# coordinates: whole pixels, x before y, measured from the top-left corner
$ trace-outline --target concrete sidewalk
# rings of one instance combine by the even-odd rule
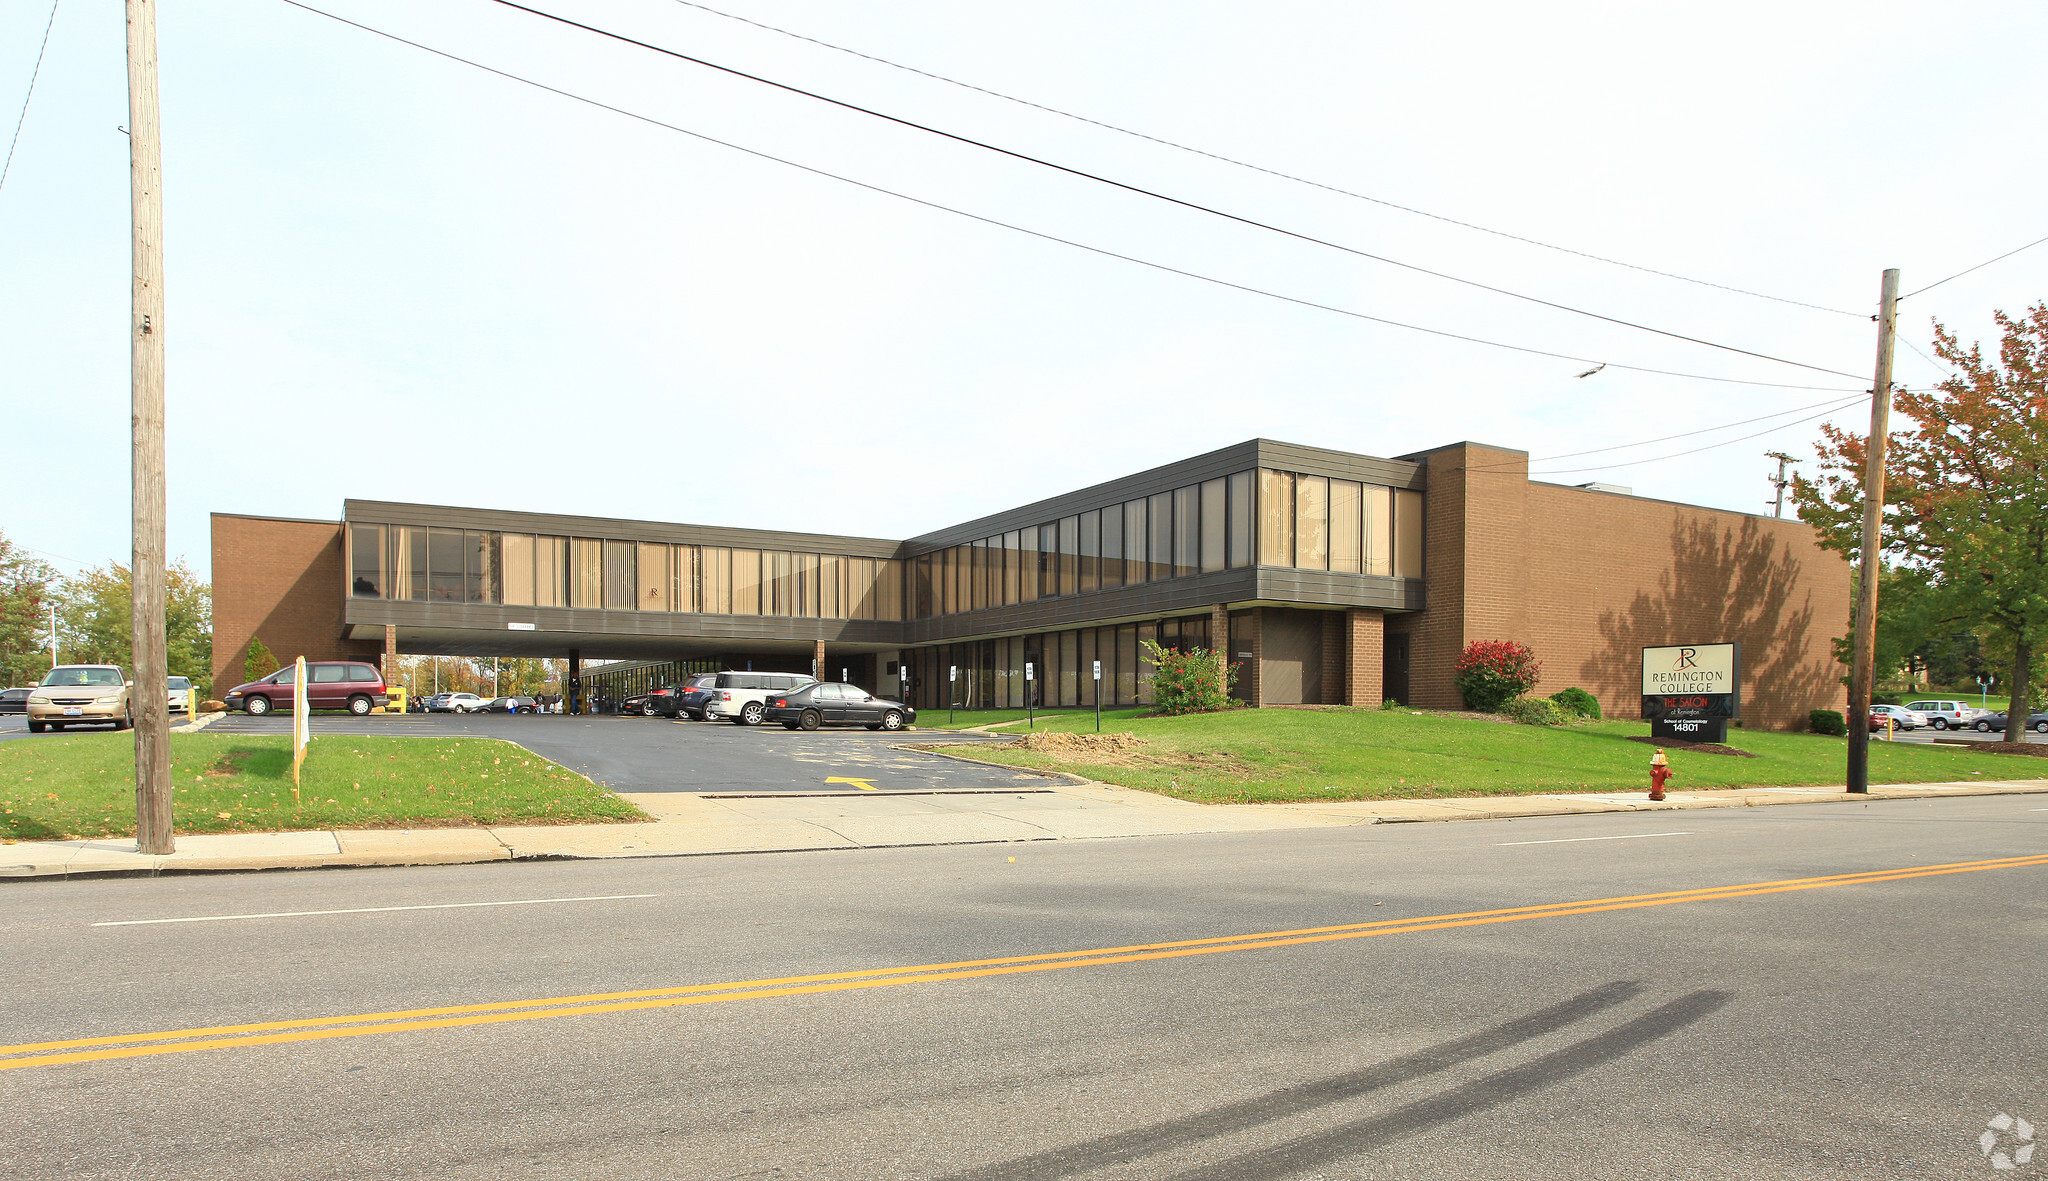
[[[172,856],[140,855],[131,840],[0,843],[0,877],[39,878],[328,867],[472,863],[521,859],[649,857],[1269,831],[1393,823],[1804,804],[1851,804],[1880,800],[2048,792],[2048,780],[1874,786],[1869,796],[1850,796],[1840,787],[1760,788],[1672,793],[1658,804],[1641,793],[1566,793],[1445,799],[1208,806],[1094,782],[997,792],[851,792],[811,795],[626,794],[653,822],[612,825],[526,826],[179,836]]]

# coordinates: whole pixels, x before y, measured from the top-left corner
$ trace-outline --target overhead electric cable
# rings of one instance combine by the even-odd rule
[[[508,0],[490,2],[600,36],[885,121],[1173,205],[1392,266],[1561,311],[1689,343],[1853,380],[1858,375],[1782,358],[1617,318],[1472,280],[1323,239],[1000,146],[756,75]]]
[[[1708,382],[1778,389],[1847,392],[1840,388],[1758,381],[1651,368],[1534,348],[1406,323],[1247,285],[1092,245],[956,208],[717,138],[469,59],[326,11],[297,0],[279,0],[285,4],[411,48],[521,84],[740,153],[944,213],[1102,256],[1230,289],[1387,326],[1527,354],[1585,364],[1605,364],[1615,369]]]
[[[1845,400],[1809,417],[1780,425],[1747,435],[1671,454],[1639,460],[1570,469],[1556,469],[1530,472],[1530,476],[1569,474],[1607,470],[1659,462],[1696,454],[1771,434],[1777,431],[1827,417],[1831,414],[1860,403],[1864,399],[1860,397]]]
[[[0,165],[0,187],[4,187],[18,143],[49,41],[55,18],[61,0],[53,0],[46,26],[34,65],[4,165]]]
[[[2043,237],[2010,251],[1956,273],[1896,298],[1900,300],[1917,295],[1951,281],[2044,243],[2048,243],[2048,237]]]
[[[1911,341],[1901,336],[1897,336],[1898,341],[1906,344],[1908,348],[1930,364],[1943,371],[1945,376],[1954,377],[1954,370],[1950,366],[1930,356]]]
[[[915,67],[688,0],[673,0],[679,5],[922,77],[1071,120],[1255,172],[1425,218],[1610,265],[1760,299],[1863,319],[1867,314],[1762,293],[1611,258],[1434,213],[1159,137]]]
[[[1691,431],[1619,445],[1577,452],[1538,457],[1530,462],[1547,462],[1633,448],[1721,431],[1819,408],[1825,406],[1831,407],[1842,404],[1835,399],[1755,417]]]

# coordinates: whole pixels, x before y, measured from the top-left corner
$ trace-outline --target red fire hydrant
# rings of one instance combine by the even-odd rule
[[[1650,767],[1651,789],[1648,798],[1653,801],[1661,801],[1665,799],[1665,785],[1673,774],[1663,749],[1658,748],[1653,756]]]

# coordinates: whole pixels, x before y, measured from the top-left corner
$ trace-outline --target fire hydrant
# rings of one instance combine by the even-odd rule
[[[1665,785],[1673,774],[1663,749],[1659,748],[1654,753],[1650,767],[1651,788],[1648,798],[1653,801],[1661,801],[1665,799]]]

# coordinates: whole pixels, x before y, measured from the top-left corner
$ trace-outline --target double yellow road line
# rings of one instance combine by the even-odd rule
[[[929,983],[1265,949],[1418,932],[1994,870],[2048,866],[2045,854],[1440,915],[1075,951],[651,989],[163,1031],[150,1033],[0,1046],[0,1071],[71,1063],[419,1031]]]

